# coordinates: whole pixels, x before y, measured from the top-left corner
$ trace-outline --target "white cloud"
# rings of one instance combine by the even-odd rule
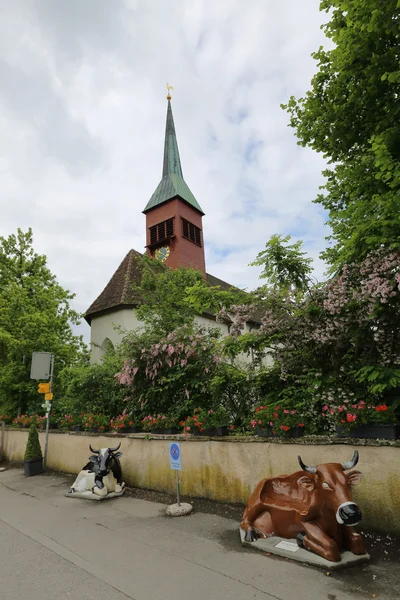
[[[0,168],[1,236],[33,226],[36,250],[47,253],[50,267],[63,285],[76,293],[75,308],[83,312],[101,291],[130,247],[142,251],[145,243],[145,219],[141,212],[160,180],[166,107],[164,87],[166,80],[174,84],[173,109],[185,179],[205,212],[204,227],[208,271],[234,284],[253,287],[257,284],[257,270],[248,266],[273,232],[304,238],[306,248],[314,258],[325,245],[324,214],[312,201],[317,195],[324,163],[318,155],[297,146],[294,132],[287,127],[288,115],[278,106],[292,95],[304,95],[316,66],[309,54],[325,42],[320,26],[326,16],[318,11],[318,2],[248,0],[245,4],[239,0],[178,0],[164,4],[156,0],[70,0],[26,0],[22,3],[3,0],[0,28]],[[324,267],[317,259],[316,271],[320,276]]]

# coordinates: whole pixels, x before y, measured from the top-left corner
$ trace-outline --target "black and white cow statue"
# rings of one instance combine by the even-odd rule
[[[83,468],[78,475],[75,481],[68,491],[68,495],[90,493],[104,498],[110,494],[122,495],[125,484],[122,479],[122,472],[119,458],[123,455],[118,451],[121,445],[121,443],[115,448],[103,448],[95,451],[89,444],[89,448],[93,455],[89,457],[89,461]]]

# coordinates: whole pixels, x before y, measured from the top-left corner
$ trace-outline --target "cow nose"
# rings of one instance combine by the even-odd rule
[[[336,515],[337,521],[341,524],[348,526],[353,526],[357,524],[361,521],[362,517],[361,512],[359,508],[355,503],[351,502],[346,502],[339,506]]]

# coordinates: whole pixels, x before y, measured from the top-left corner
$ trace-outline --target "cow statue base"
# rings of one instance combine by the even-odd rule
[[[65,495],[70,498],[78,498],[94,500],[98,501],[122,496],[125,490],[125,484],[122,479],[122,472],[120,462],[121,452],[117,452],[121,444],[114,448],[104,448],[99,450],[95,450],[89,445],[90,451],[94,453],[89,459],[88,464],[83,467],[76,479]]]
[[[275,554],[303,562],[332,569],[341,568],[369,560],[362,536],[353,528],[361,519],[361,510],[351,499],[351,486],[356,485],[362,477],[359,471],[344,472],[357,464],[359,457],[357,450],[350,462],[343,464],[331,463],[310,467],[306,466],[299,456],[299,462],[302,470],[293,474],[262,480],[250,496],[240,526],[240,534],[242,543],[265,553]]]

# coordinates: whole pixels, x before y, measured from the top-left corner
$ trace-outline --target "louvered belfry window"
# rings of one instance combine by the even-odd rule
[[[202,247],[201,233],[201,229],[191,223],[185,219],[182,218],[183,236],[186,239]]]
[[[153,245],[168,239],[174,235],[174,227],[173,218],[168,219],[149,228],[150,230],[150,245]]]

